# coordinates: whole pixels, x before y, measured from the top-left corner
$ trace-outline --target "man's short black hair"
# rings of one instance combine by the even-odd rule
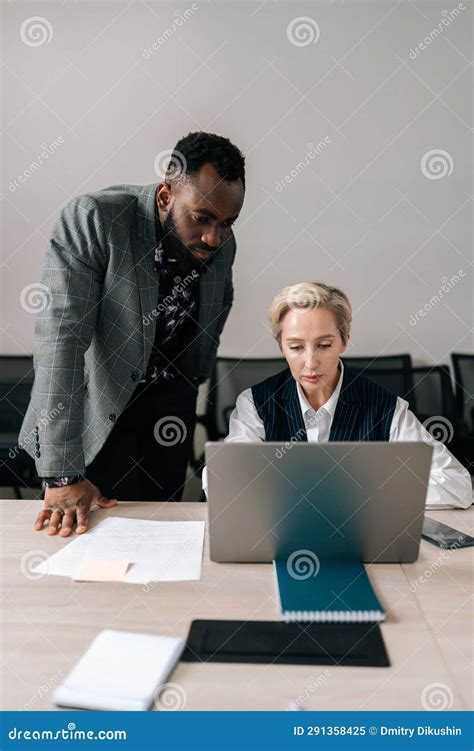
[[[241,152],[229,139],[215,134],[198,131],[190,133],[178,141],[173,151],[166,174],[166,178],[172,179],[177,176],[176,172],[181,173],[181,177],[195,175],[205,163],[211,163],[221,178],[230,181],[241,179],[245,191],[245,158]]]

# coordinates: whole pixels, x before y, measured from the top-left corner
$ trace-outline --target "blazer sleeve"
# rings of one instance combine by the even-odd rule
[[[41,280],[45,290],[45,303],[36,320],[34,357],[35,379],[31,398],[34,414],[47,418],[40,421],[39,443],[40,455],[36,460],[37,473],[42,477],[83,473],[85,469],[82,441],[84,409],[84,355],[91,342],[101,298],[103,280],[107,266],[107,246],[99,209],[95,199],[85,195],[76,198],[64,207],[54,229],[44,257]]]

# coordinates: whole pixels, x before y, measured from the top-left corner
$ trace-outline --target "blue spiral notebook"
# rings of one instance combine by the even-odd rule
[[[282,617],[285,622],[301,621],[312,622],[379,622],[384,620],[385,616],[383,609],[371,586],[363,564],[358,561],[317,560],[318,565],[310,567],[306,571],[299,567],[294,567],[291,560],[282,559],[273,561]]]

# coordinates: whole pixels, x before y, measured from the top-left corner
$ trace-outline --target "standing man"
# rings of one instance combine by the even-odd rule
[[[79,196],[63,207],[44,258],[42,282],[48,290],[48,304],[36,320],[34,365],[35,378],[31,399],[18,440],[35,459],[39,476],[43,478],[44,508],[38,515],[34,528],[41,531],[49,520],[48,533],[68,536],[76,523],[78,533],[86,532],[90,508],[95,504],[107,509],[119,500],[180,500],[193,439],[198,386],[210,376],[222,331],[233,301],[232,266],[237,251],[232,226],[242,209],[245,187],[244,155],[228,139],[201,131],[187,135],[176,144],[163,182],[146,186],[120,185]]]

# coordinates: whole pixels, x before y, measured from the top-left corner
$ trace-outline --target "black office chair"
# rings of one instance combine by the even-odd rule
[[[459,430],[453,451],[462,464],[474,475],[474,355],[462,353],[452,353],[452,358],[455,377],[455,385],[456,405]]]
[[[452,427],[448,429],[452,436],[457,426],[456,409],[449,365],[428,365],[423,367],[412,368],[414,390],[416,406],[415,414],[422,423],[432,418],[443,417]]]
[[[21,425],[29,402],[34,379],[33,360],[32,356],[0,355],[0,486],[12,487],[17,499],[21,498],[20,487],[39,486],[40,482],[36,473],[34,461],[26,452],[18,447],[18,437]]]
[[[206,440],[215,441],[224,438],[229,432],[230,415],[235,406],[238,395],[244,390],[287,367],[286,359],[282,358],[223,358],[217,358],[209,383],[204,414],[197,416],[197,423],[203,426],[206,432]],[[199,476],[204,465],[204,453],[197,458],[192,457],[191,464],[194,473]],[[203,495],[200,500],[206,500]]]
[[[235,406],[238,395],[244,390],[286,368],[288,364],[284,358],[224,358],[217,358],[209,386],[205,416],[202,422],[205,426],[210,440],[217,440],[228,435],[230,414]]]
[[[470,354],[452,353],[451,357],[453,364],[455,379],[455,390],[457,414],[459,419],[463,422],[467,435],[474,436],[474,355]]]
[[[343,357],[342,360],[351,369],[360,373],[388,389],[392,392],[408,401],[411,409],[415,411],[416,407],[415,398],[411,356],[408,354],[402,354],[398,355],[393,355],[377,357]]]

